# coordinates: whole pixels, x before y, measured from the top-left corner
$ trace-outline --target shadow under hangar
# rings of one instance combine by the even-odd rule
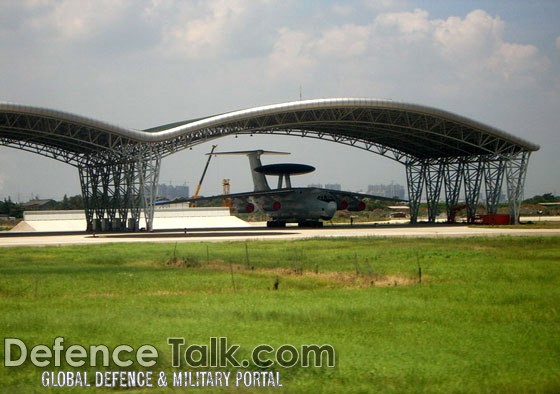
[[[314,138],[344,144],[389,158],[405,165],[412,224],[417,221],[419,204],[423,194],[428,202],[428,220],[433,222],[438,214],[438,204],[443,186],[448,216],[457,204],[460,192],[464,189],[468,219],[473,221],[480,192],[484,184],[488,214],[495,214],[505,177],[511,221],[517,223],[530,153],[539,149],[537,145],[492,127],[450,112],[414,104],[378,99],[335,98],[300,101],[258,107],[140,130],[129,129],[59,111],[10,103],[0,103],[0,145],[28,151],[58,160],[78,168],[85,209],[88,231],[138,230],[140,226],[140,211],[145,211],[146,229],[152,230],[154,201],[162,158],[183,149],[231,134],[271,134]]]

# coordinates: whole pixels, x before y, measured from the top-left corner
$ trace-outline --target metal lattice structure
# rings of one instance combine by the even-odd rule
[[[412,222],[417,222],[419,204],[424,194],[428,205],[428,221],[436,221],[442,189],[448,216],[457,205],[462,189],[465,194],[468,220],[473,221],[483,183],[489,213],[495,213],[505,177],[512,221],[517,222],[530,153],[540,148],[536,145],[494,128],[455,114],[424,106],[383,100],[342,98],[336,99],[301,101],[260,107],[166,125],[142,131],[123,128],[66,113],[33,107],[0,103],[0,144],[36,153],[62,161],[78,168],[89,230],[139,229],[140,211],[144,211],[147,230],[152,226],[153,206],[161,159],[167,155],[206,141],[232,134],[262,134],[295,136],[332,141],[368,151],[402,163],[406,170]]]

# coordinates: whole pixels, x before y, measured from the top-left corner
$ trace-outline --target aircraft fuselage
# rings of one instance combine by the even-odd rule
[[[245,198],[233,202],[233,206],[240,212],[247,206],[247,202],[254,205],[254,210],[259,210],[264,212],[270,217],[272,221],[288,223],[292,222],[299,223],[308,221],[331,220],[337,209],[337,204],[335,199],[327,192],[323,190],[314,188],[294,188],[285,191],[284,193],[276,195],[274,194],[268,195],[252,196]]]

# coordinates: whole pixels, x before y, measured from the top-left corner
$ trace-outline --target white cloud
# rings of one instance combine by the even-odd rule
[[[502,83],[534,83],[549,65],[547,59],[541,55],[535,46],[507,42],[504,37],[505,23],[498,17],[493,17],[481,10],[472,11],[463,18],[430,19],[428,12],[417,9],[412,12],[381,13],[369,24],[345,24],[328,28],[315,33],[304,29],[282,29],[269,59],[272,75],[278,77],[284,72],[297,73],[298,68],[303,73],[322,75],[329,74],[330,78],[338,79],[343,78],[347,86],[358,85],[363,81],[385,84],[382,80],[420,85],[432,89],[446,85],[449,94],[457,94],[456,89],[466,90],[492,86]],[[327,64],[331,65],[327,71],[323,66]],[[400,87],[392,90],[401,91]]]
[[[279,36],[273,48],[268,60],[269,76],[273,78],[281,77],[282,75],[296,73],[305,74],[307,70],[316,65],[313,57],[314,55],[312,47],[314,43],[310,36],[303,31],[284,28],[278,32]]]
[[[61,1],[45,0],[29,1],[28,7],[32,8],[36,7],[45,11],[31,19],[30,24],[33,29],[39,32],[52,32],[57,37],[64,40],[75,41],[82,39],[87,38],[99,30],[111,25],[122,19],[123,14],[131,0],[88,0],[84,1],[66,0]]]
[[[246,0],[214,0],[210,1],[204,1],[194,5],[187,3],[178,3],[177,15],[170,16],[163,30],[163,41],[165,54],[171,55],[189,59],[217,55],[223,55],[227,53],[235,53],[238,46],[247,44],[238,42],[240,37],[250,38],[258,42],[259,38],[252,31],[250,37],[246,37],[244,31],[252,29],[252,18],[258,17],[261,7],[266,6],[269,0],[250,1]]]
[[[470,13],[463,19],[456,17],[450,17],[445,20],[433,20],[434,29],[433,33],[436,44],[440,47],[442,54],[450,60],[460,62],[469,61],[469,59],[475,59],[486,58],[492,55],[501,42],[504,29],[504,23],[498,18],[493,18],[485,12],[481,10],[475,10]]]
[[[516,83],[520,83],[522,79],[528,78],[530,80],[535,80],[539,73],[545,70],[548,64],[545,60],[540,58],[537,48],[531,45],[522,45],[502,42],[495,50],[491,57],[488,58],[486,64],[495,74],[500,75],[505,81],[515,77]]]
[[[334,56],[338,58],[353,57],[363,55],[366,53],[370,33],[367,26],[349,25],[345,25],[324,31],[321,37],[313,44],[316,48],[317,53],[323,56]]]
[[[49,33],[59,41],[79,42],[97,35],[115,25],[125,26],[135,20],[140,24],[121,41],[133,39],[140,43],[142,33],[151,49],[147,53],[159,55],[164,54],[188,62],[201,63],[215,58],[230,59],[243,53],[261,59],[261,66],[267,69],[261,74],[281,84],[283,76],[327,73],[331,77],[345,73],[344,81],[363,79],[374,71],[378,77],[387,76],[422,74],[422,79],[449,80],[507,81],[517,78],[529,83],[548,66],[535,46],[507,42],[504,37],[505,23],[501,18],[491,16],[483,10],[474,10],[463,18],[454,16],[443,19],[432,19],[427,11],[419,9],[401,12],[383,12],[373,16],[372,21],[361,24],[347,22],[356,12],[356,6],[334,4],[329,8],[339,21],[322,26],[320,22],[291,26],[289,20],[284,20],[277,4],[266,1],[234,0],[217,0],[194,2],[179,2],[171,0],[153,0],[139,4],[131,0],[94,0],[79,1],[27,0],[26,7],[38,10],[29,21],[35,31]],[[386,1],[375,8],[385,10],[402,8],[401,2]],[[101,40],[102,48],[112,44]],[[325,64],[332,64],[326,71]]]
[[[452,17],[445,20],[439,20],[433,21],[435,43],[444,60],[453,65],[456,75],[462,75],[465,79],[480,80],[493,80],[497,83],[512,81],[517,84],[534,81],[539,78],[539,74],[546,69],[548,63],[535,46],[518,44],[505,41],[504,37],[505,23],[498,17],[492,17],[482,10],[474,10],[463,19]]]
[[[396,28],[395,34],[406,37],[416,37],[421,38],[432,29],[428,17],[429,15],[427,11],[417,9],[412,12],[388,13],[381,14],[374,20],[381,30],[387,29]]]

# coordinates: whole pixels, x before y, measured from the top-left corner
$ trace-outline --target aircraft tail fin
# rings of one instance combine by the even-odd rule
[[[261,167],[262,163],[259,157],[264,154],[271,155],[284,155],[291,154],[288,152],[266,151],[264,150],[249,150],[247,151],[219,152],[213,152],[212,155],[247,155],[249,159],[251,170],[254,186],[254,191],[258,192],[271,190],[266,179],[265,174],[255,171],[255,169]]]

